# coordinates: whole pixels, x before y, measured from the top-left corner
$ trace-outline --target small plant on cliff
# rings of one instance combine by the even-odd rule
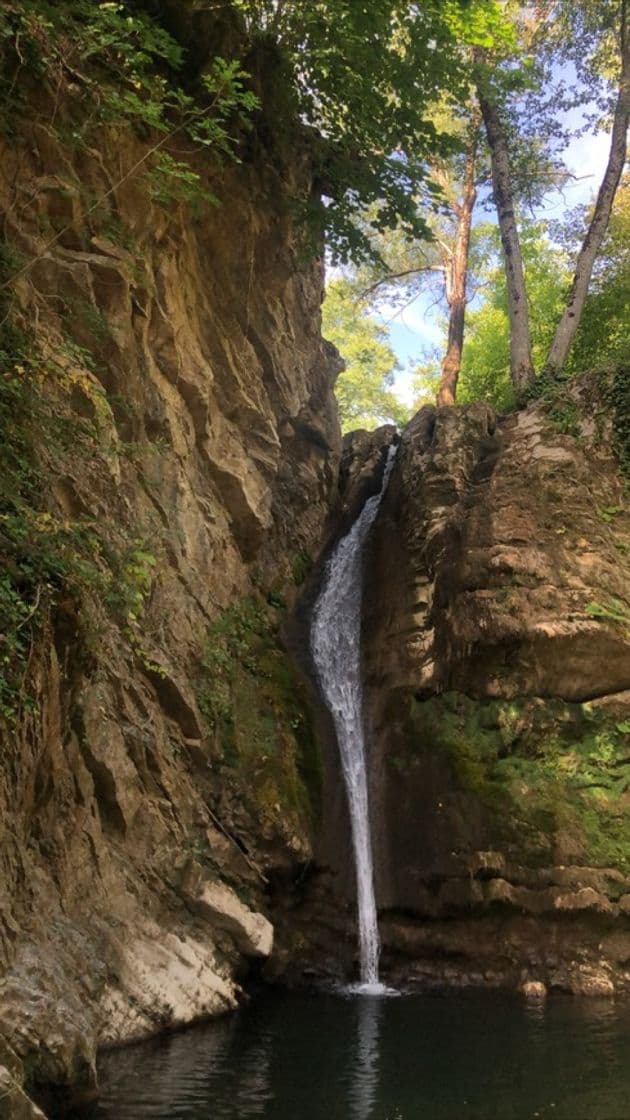
[[[198,692],[199,707],[214,728],[223,720],[230,721],[231,705],[231,687],[234,674],[239,666],[252,673],[258,672],[256,649],[268,629],[268,621],[264,616],[262,604],[253,598],[246,598],[223,612],[211,626],[202,659],[203,681]]]
[[[0,17],[0,92],[5,106],[0,126],[11,132],[21,115],[37,116],[37,106],[43,104],[41,123],[69,145],[94,143],[94,130],[99,126],[130,124],[148,146],[128,167],[122,167],[118,180],[88,207],[86,215],[101,209],[106,198],[131,177],[148,172],[152,194],[162,201],[196,202],[214,200],[198,169],[189,162],[194,153],[211,153],[215,166],[226,158],[234,158],[237,142],[234,125],[245,126],[259,99],[245,84],[247,78],[238,61],[215,57],[197,78],[194,95],[179,81],[184,65],[184,50],[160,24],[130,3],[69,0],[52,3],[41,0],[8,0]],[[31,96],[35,81],[49,96],[49,101]],[[46,244],[46,249],[65,232],[57,230]],[[64,96],[72,107],[70,126]],[[28,261],[9,279],[31,267]]]
[[[619,364],[610,380],[607,391],[607,396],[613,411],[613,425],[615,441],[615,449],[617,453],[621,468],[626,477],[630,479],[630,362]]]
[[[145,651],[141,626],[153,582],[156,559],[140,537],[126,543],[123,530],[117,543],[105,540],[99,523],[86,516],[70,517],[60,511],[50,494],[51,471],[70,457],[75,469],[85,470],[99,448],[99,416],[108,403],[81,366],[87,353],[69,342],[59,342],[57,358],[40,356],[36,339],[7,318],[0,331],[0,621],[0,719],[14,723],[25,708],[31,707],[29,672],[40,633],[59,609],[72,621],[77,633],[87,639],[88,614],[81,609],[88,600],[109,607],[109,624],[119,624],[130,647],[148,669],[160,671]],[[63,406],[78,386],[93,408],[96,421],[88,422]]]
[[[605,603],[593,601],[587,605],[586,610],[590,616],[603,621],[610,622],[620,625],[625,628],[630,632],[630,609],[626,603],[616,598],[612,598]]]
[[[294,584],[298,587],[302,585],[313,567],[313,560],[309,553],[303,550],[294,555],[291,562],[291,570]]]

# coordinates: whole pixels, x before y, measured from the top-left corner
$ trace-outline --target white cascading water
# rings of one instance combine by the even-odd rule
[[[369,498],[348,533],[340,540],[327,564],[323,586],[314,608],[311,630],[311,650],[323,695],[334,721],[348,802],[356,875],[361,985],[377,987],[380,946],[374,888],[372,848],[370,826],[362,693],[361,653],[362,557],[364,543],[373,524],[388,483],[397,447],[391,445],[380,492]]]

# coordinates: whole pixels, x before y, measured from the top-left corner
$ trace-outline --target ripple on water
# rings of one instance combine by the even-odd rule
[[[437,993],[380,998],[393,992],[379,990],[264,995],[234,1016],[156,1041],[107,1055],[101,1062],[102,1100],[73,1114],[73,1120],[375,1120],[627,1120],[630,1115],[630,1005],[559,997],[534,1005],[517,997],[495,993]]]

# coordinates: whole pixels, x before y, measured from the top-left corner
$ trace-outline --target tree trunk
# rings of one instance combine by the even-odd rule
[[[521,392],[533,381],[534,373],[531,349],[527,300],[523,264],[515,215],[507,140],[497,107],[480,89],[479,100],[491,156],[493,191],[503,248],[506,273],[510,332],[510,358],[512,382],[517,392]]]
[[[595,260],[607,228],[616,192],[625,164],[628,126],[630,115],[630,40],[628,32],[627,0],[622,0],[620,37],[621,59],[621,76],[612,130],[610,152],[606,169],[599,191],[592,218],[577,259],[574,277],[568,302],[556,331],[546,366],[553,374],[558,374],[564,366],[580,322]]]
[[[476,159],[480,120],[476,112],[472,124],[466,163],[461,204],[457,206],[458,218],[456,240],[452,257],[446,269],[447,296],[449,315],[447,349],[441,364],[441,378],[437,396],[437,405],[454,406],[461,363],[464,338],[468,265],[472,219],[477,194],[475,181]]]

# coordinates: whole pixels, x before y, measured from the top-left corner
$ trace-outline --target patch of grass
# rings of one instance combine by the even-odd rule
[[[630,632],[630,609],[626,603],[616,598],[611,598],[605,603],[594,601],[588,603],[586,611],[590,616],[605,622],[611,622],[620,626]]]

